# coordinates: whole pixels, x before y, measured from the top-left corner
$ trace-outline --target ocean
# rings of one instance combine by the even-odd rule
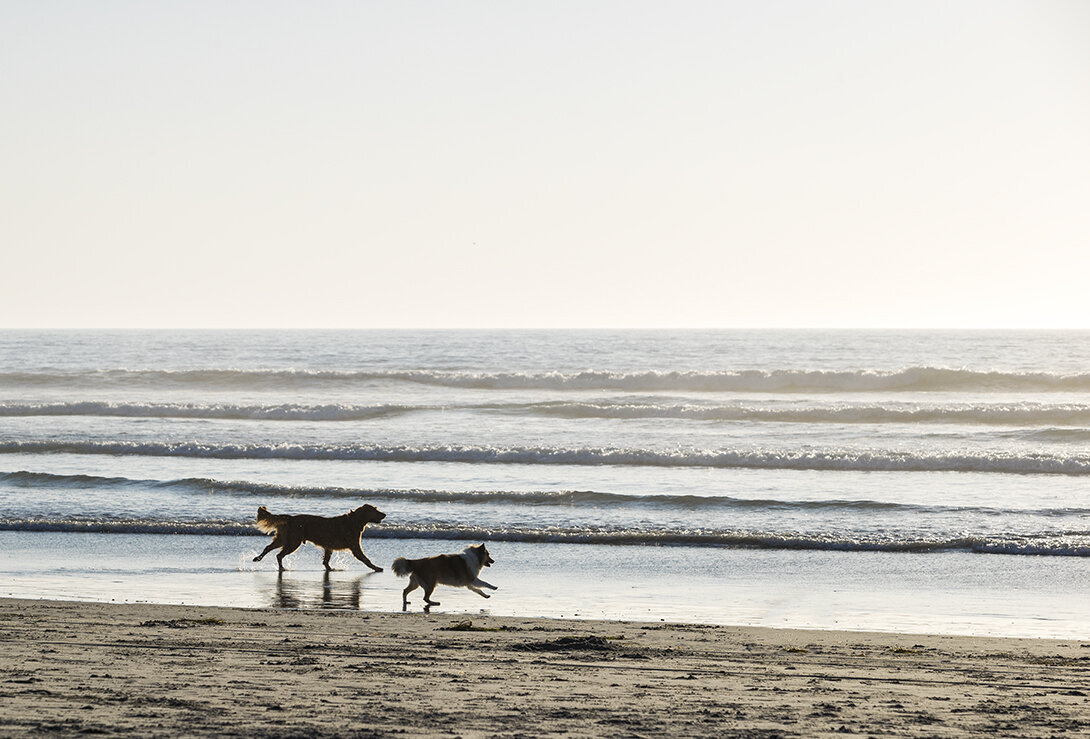
[[[451,552],[485,541],[497,563],[481,575],[500,589],[487,601],[466,590],[439,589],[444,611],[567,618],[617,618],[774,626],[1090,639],[1090,331],[30,331],[0,331],[0,596],[289,608],[332,608],[400,611],[403,582],[388,572],[392,558]],[[337,572],[324,573],[320,551],[308,545],[287,558],[288,571],[280,575],[273,556],[252,563],[268,539],[253,526],[259,504],[276,513],[340,514],[367,502],[388,516],[364,533],[363,550],[387,571],[375,574],[344,552],[333,557]]]

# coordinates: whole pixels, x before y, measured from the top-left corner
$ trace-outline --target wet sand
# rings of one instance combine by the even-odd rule
[[[1070,736],[1090,734],[1090,642],[766,629],[761,628],[433,614],[277,610],[0,599],[0,732],[5,736],[133,733],[142,736],[545,736],[812,736],[854,734],[892,736]]]

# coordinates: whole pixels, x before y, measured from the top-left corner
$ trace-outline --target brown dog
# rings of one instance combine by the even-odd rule
[[[429,599],[437,584],[468,588],[486,598],[490,598],[479,588],[499,589],[477,577],[482,569],[494,563],[484,544],[466,548],[461,554],[445,554],[419,559],[396,558],[392,565],[393,572],[399,577],[410,575],[409,583],[403,592],[403,610],[407,608],[409,593],[418,587],[424,588],[425,609],[440,603]]]
[[[337,517],[325,517],[314,515],[271,515],[264,506],[259,507],[257,515],[257,527],[267,533],[275,533],[274,539],[253,561],[259,561],[268,553],[277,547],[281,549],[277,556],[280,571],[284,570],[283,558],[301,546],[304,542],[309,541],[324,550],[323,565],[327,571],[332,570],[329,563],[333,550],[348,550],[359,560],[376,572],[381,572],[382,568],[374,565],[363,553],[360,546],[360,539],[366,524],[379,523],[385,518],[385,514],[368,504]]]

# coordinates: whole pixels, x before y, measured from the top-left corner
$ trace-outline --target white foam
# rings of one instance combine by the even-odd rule
[[[336,404],[314,405],[287,404],[267,405],[149,403],[119,403],[92,401],[59,403],[0,403],[0,417],[63,416],[129,417],[136,418],[195,418],[245,420],[297,421],[351,421],[384,418],[415,410],[426,410],[426,407],[410,407],[391,404],[367,405],[346,405]]]
[[[1090,373],[1072,373],[985,371],[960,368],[921,366],[894,370],[861,369],[849,370],[814,370],[789,368],[773,370],[677,371],[620,372],[591,370],[579,372],[473,372],[428,370],[351,372],[290,369],[207,369],[185,370],[142,369],[105,369],[63,372],[0,372],[0,386],[97,386],[202,387],[240,390],[313,387],[346,387],[363,384],[402,383],[478,389],[611,390],[656,392],[673,391],[698,392],[834,392],[967,391],[1090,392]]]
[[[747,549],[910,553],[928,553],[960,551],[988,554],[1080,557],[1090,557],[1090,532],[1062,537],[1047,535],[1019,536],[964,536],[951,538],[855,536],[839,534],[807,534],[753,531],[680,530],[662,529],[657,530],[559,527],[528,528],[518,527],[457,526],[437,524],[384,525],[368,528],[365,536],[370,539],[429,539],[485,542],[556,543],[621,546],[690,546]],[[264,536],[252,523],[237,521],[184,521],[149,519],[79,518],[25,518],[0,518],[0,531],[170,535]]]
[[[345,460],[399,462],[450,462],[470,464],[515,464],[538,465],[692,467],[842,471],[943,471],[1033,474],[1090,475],[1090,454],[1082,452],[1022,453],[1010,452],[924,453],[847,449],[771,451],[661,450],[611,448],[576,448],[466,446],[456,445],[408,446],[312,444],[231,444],[188,442],[103,442],[89,441],[22,441],[0,442],[0,454],[45,454],[58,453],[123,456],[152,456],[221,459]]]

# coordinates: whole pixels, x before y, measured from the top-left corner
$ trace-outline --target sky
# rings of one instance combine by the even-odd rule
[[[1079,0],[735,0],[650,2],[641,0],[368,2],[0,0],[0,328],[803,327],[1090,328],[1090,3]]]

